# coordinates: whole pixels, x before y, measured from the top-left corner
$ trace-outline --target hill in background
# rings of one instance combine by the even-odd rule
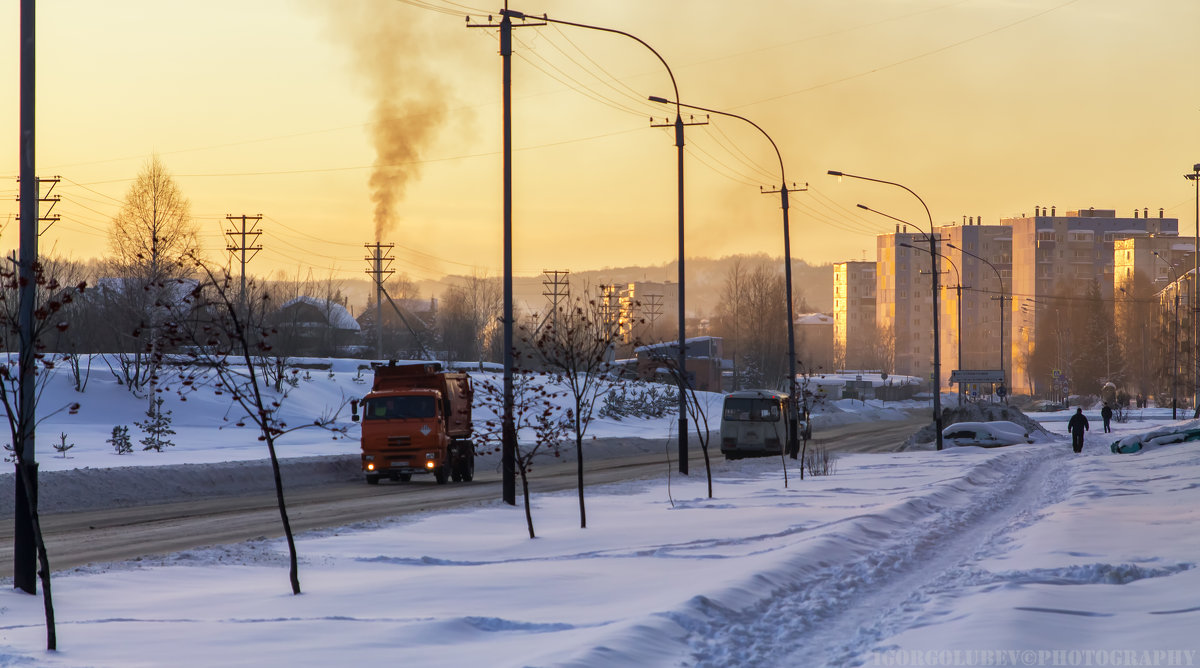
[[[777,263],[782,271],[782,258],[772,258],[765,255],[743,255],[720,258],[689,258],[686,263],[687,283],[686,301],[689,314],[703,316],[714,314],[720,298],[725,277],[734,260],[739,258],[748,263],[764,262]],[[677,278],[677,264],[672,262],[661,265],[614,267],[581,271],[572,270],[568,267],[546,267],[547,270],[569,270],[573,286],[649,281],[675,283]],[[801,260],[793,260],[793,287],[797,300],[820,312],[832,312],[832,264],[811,265]],[[527,310],[542,310],[547,304],[542,276],[514,276],[514,298],[519,308]],[[449,275],[437,280],[424,280],[415,282],[421,298],[441,297],[448,288],[462,283],[464,275]],[[371,288],[370,282],[364,279],[346,281],[344,286],[353,313],[360,313],[367,303]],[[403,272],[403,267],[397,266],[397,272]]]

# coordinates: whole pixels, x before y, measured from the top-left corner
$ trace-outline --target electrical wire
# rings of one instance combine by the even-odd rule
[[[757,173],[765,179],[767,183],[773,183],[780,175],[756,162],[737,146],[720,127],[720,123],[714,123],[710,117],[710,123],[704,126],[705,129],[720,136],[713,136],[714,141],[733,156],[738,162]]]
[[[519,43],[527,49],[514,51],[515,55],[535,69],[569,89],[573,90],[602,104],[634,116],[646,117],[648,114],[621,101],[613,98],[590,87],[567,73],[544,57],[523,40],[516,38]],[[545,67],[532,59],[534,58],[541,62]]]
[[[853,80],[888,70],[935,55],[1008,29],[1035,19],[1073,4],[1081,0],[1066,0],[1066,2],[998,27],[951,43],[946,45],[905,58],[876,68],[817,84],[801,89],[779,94],[731,107],[737,109],[775,101]]]

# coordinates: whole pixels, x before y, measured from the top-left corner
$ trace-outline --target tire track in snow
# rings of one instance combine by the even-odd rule
[[[1064,499],[1068,490],[1068,456],[1058,448],[1009,451],[972,469],[966,476],[902,507],[862,519],[857,530],[831,536],[830,554],[847,557],[835,564],[832,559],[814,565],[811,549],[798,561],[792,578],[756,604],[735,611],[703,596],[694,598],[692,611],[668,616],[687,631],[694,664],[698,666],[761,665],[833,666],[862,665],[881,641],[906,629],[935,622],[947,612],[929,604],[937,594],[978,583],[987,575],[972,565],[977,559],[1004,551],[1006,534],[1036,521],[1042,509]],[[910,516],[914,510],[928,511],[918,520]]]

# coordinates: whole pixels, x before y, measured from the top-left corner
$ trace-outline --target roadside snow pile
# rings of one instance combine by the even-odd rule
[[[1159,446],[1200,440],[1200,419],[1179,424],[1165,427],[1124,437],[1112,443],[1110,447],[1112,454],[1127,454],[1139,452],[1145,449]]]
[[[962,422],[982,422],[1005,421],[1012,422],[1024,428],[1035,442],[1047,442],[1059,438],[1044,428],[1039,422],[1028,417],[1018,408],[1003,404],[984,402],[966,404],[953,408],[943,409],[942,428]],[[918,431],[903,445],[902,450],[913,450],[926,449],[920,446],[936,441],[936,426],[930,423]]]
[[[811,420],[814,428],[826,428],[873,421],[900,421],[909,419],[911,415],[902,407],[909,404],[913,407],[924,408],[924,404],[917,402],[893,402],[893,406],[881,405],[875,401],[864,402],[856,399],[842,399],[837,401],[824,402],[815,407],[811,413]]]

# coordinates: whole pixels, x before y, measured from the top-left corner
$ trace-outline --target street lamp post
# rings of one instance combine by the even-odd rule
[[[541,21],[623,35],[640,43],[652,52],[663,65],[671,79],[676,99],[679,97],[677,84],[672,71],[660,54],[646,42],[631,34],[620,30],[550,18],[545,15],[538,17],[507,8],[507,1],[506,7],[500,11],[501,21],[497,26],[488,24],[470,27],[499,27],[501,31],[501,54],[503,58],[504,96],[504,196],[505,218],[505,296],[504,323],[505,331],[504,414],[502,418],[503,444],[502,464],[503,472],[503,496],[506,503],[515,504],[514,459],[516,436],[512,413],[513,375],[512,345],[513,327],[511,288],[511,116],[510,112],[511,66],[511,32],[514,27],[540,24],[512,24],[513,19]],[[688,470],[687,404],[685,390],[687,381],[685,327],[684,188],[684,123],[678,105],[674,125],[677,150],[678,266],[678,305],[679,335],[677,363],[680,371],[679,424],[678,434],[679,452],[679,472],[686,475]]]
[[[1002,387],[1007,387],[1004,358],[1005,357],[1004,334],[1005,330],[1004,323],[1005,323],[1004,314],[1005,310],[1004,305],[1005,300],[1002,274],[996,266],[986,259],[962,248],[956,246],[952,243],[947,243],[948,247],[981,261],[988,265],[996,274],[999,282],[1000,292],[998,299],[1000,306],[999,356],[1000,368],[1002,375]]]
[[[894,182],[846,173],[834,170],[828,170],[828,175],[858,179],[898,187],[910,193],[921,203],[926,213],[929,224],[928,240],[930,245],[931,265],[933,340],[933,387],[934,391],[933,406],[933,416],[936,429],[936,449],[940,451],[943,447],[941,406],[940,397],[940,372],[941,368],[939,322],[939,277],[937,269],[937,259],[936,236],[931,214],[924,200],[907,186]]]
[[[1164,262],[1172,274],[1174,289],[1173,338],[1172,385],[1172,420],[1177,419],[1178,369],[1179,323],[1178,309],[1179,305],[1179,291],[1178,276],[1173,265],[1164,258],[1155,250],[1152,255]]]
[[[678,344],[677,361],[680,377],[680,386],[678,432],[679,473],[688,475],[688,430],[686,390],[688,379],[686,363],[685,258],[684,231],[685,227],[684,198],[684,126],[688,124],[683,121],[680,103],[676,102],[676,115],[673,125],[675,132],[675,143],[677,150],[678,279]],[[632,39],[651,51],[668,72],[675,95],[675,100],[679,99],[677,82],[670,67],[662,56],[646,42],[632,34],[616,29],[550,18],[544,14],[540,17],[532,16],[535,20],[622,35]],[[526,18],[526,14],[505,8],[502,12],[505,17]]]
[[[1189,306],[1192,312],[1193,361],[1194,371],[1193,400],[1194,412],[1193,419],[1200,419],[1200,363],[1200,338],[1197,334],[1200,329],[1200,309],[1197,309],[1197,280],[1200,276],[1200,163],[1193,165],[1193,173],[1183,175],[1188,179],[1192,181],[1195,187],[1196,197],[1194,253],[1194,272]]]
[[[735,118],[748,123],[756,129],[768,140],[775,152],[780,166],[781,186],[777,192],[781,195],[781,203],[783,214],[783,225],[785,264],[785,280],[789,374],[789,394],[792,404],[792,409],[789,413],[788,450],[790,456],[795,459],[799,453],[798,438],[797,408],[799,399],[796,393],[796,376],[797,372],[795,350],[792,279],[790,248],[789,206],[789,194],[784,163],[777,145],[767,132],[756,123],[740,115],[666,99],[658,96],[651,96],[649,100],[660,103],[670,104],[709,113]]]

